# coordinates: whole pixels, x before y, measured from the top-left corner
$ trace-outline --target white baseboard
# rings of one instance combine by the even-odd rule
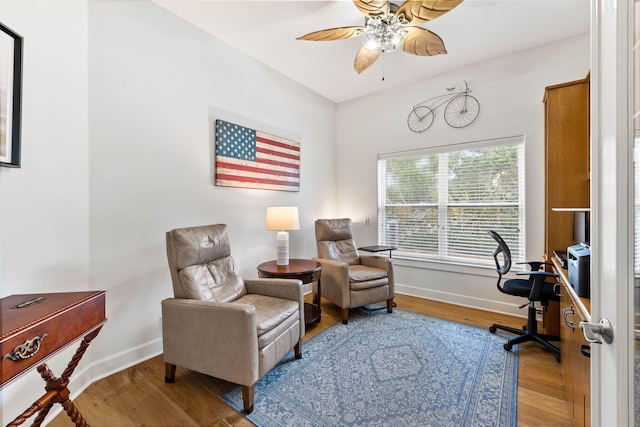
[[[97,381],[156,356],[162,353],[162,337],[154,340],[137,346],[122,352],[117,353],[96,361],[91,365],[91,369],[93,381]]]
[[[396,283],[395,288],[395,293],[438,301],[461,306],[520,317],[526,318],[526,313],[519,309],[518,305],[504,302],[474,297],[453,293],[415,287]],[[311,293],[311,288],[309,284],[309,289],[305,288],[305,294]]]
[[[482,310],[526,318],[526,314],[521,311],[516,304],[502,302],[452,293],[434,290],[409,286],[395,283],[395,292],[399,294],[403,294],[457,305]]]

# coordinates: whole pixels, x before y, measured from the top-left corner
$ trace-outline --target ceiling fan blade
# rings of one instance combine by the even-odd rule
[[[353,26],[349,27],[342,27],[322,30],[313,32],[302,36],[297,38],[297,40],[326,41],[345,39],[356,37],[360,36],[363,30],[363,27],[357,26]]]
[[[408,33],[405,38],[403,46],[404,51],[411,54],[421,56],[432,56],[447,53],[442,39],[436,34],[430,31],[420,27],[409,27],[407,29]]]
[[[366,16],[373,17],[380,17],[384,18],[389,14],[390,10],[389,0],[353,0],[354,3],[358,10]]]
[[[421,23],[435,19],[451,10],[460,4],[464,0],[425,0],[421,1],[407,0],[401,5],[396,14],[399,20],[405,19],[409,24],[418,25]]]
[[[354,68],[358,74],[362,73],[366,69],[374,63],[380,56],[380,52],[374,52],[367,49],[363,46],[361,47],[356,56],[354,62]]]

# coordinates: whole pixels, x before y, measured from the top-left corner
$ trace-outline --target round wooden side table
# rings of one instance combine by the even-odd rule
[[[302,259],[290,259],[288,265],[278,265],[275,260],[269,261],[261,264],[257,267],[260,278],[277,278],[296,279],[300,280],[305,284],[311,283],[317,280],[317,292],[318,298],[313,301],[317,301],[317,305],[311,304],[304,302],[305,326],[321,320],[321,305],[320,301],[321,289],[321,283],[320,281],[322,268],[320,263],[312,260]]]

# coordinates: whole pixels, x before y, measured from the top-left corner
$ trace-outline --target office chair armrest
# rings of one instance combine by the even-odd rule
[[[518,272],[515,274],[520,275],[539,276],[556,277],[554,278],[560,277],[560,275],[555,273],[540,271],[521,271],[523,272]]]
[[[528,299],[531,301],[541,301],[541,297],[544,283],[547,277],[552,277],[556,278],[560,275],[553,273],[548,272],[532,271],[527,272],[518,272],[517,275],[529,275],[531,280],[533,280],[533,284]]]
[[[542,265],[552,265],[551,263],[540,261],[524,261],[522,262],[518,262],[515,264],[526,264],[530,266],[531,271],[538,271]]]

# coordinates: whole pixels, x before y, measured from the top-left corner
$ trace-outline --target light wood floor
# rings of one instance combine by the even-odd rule
[[[217,397],[233,385],[230,383],[178,367],[175,384],[164,384],[164,363],[161,355],[96,382],[87,388],[74,402],[92,427],[141,426],[253,426],[253,424]],[[519,354],[517,420],[518,427],[535,426],[573,426],[569,405],[566,399],[560,366],[555,357],[534,343],[526,343],[515,347]],[[524,323],[524,319],[436,302],[419,298],[397,295],[395,300],[399,308],[444,319],[486,328],[494,322],[519,327]],[[339,312],[333,304],[323,301],[323,314],[321,322],[308,327],[304,341],[339,321]],[[65,413],[61,413],[48,425],[52,427],[73,425]]]

